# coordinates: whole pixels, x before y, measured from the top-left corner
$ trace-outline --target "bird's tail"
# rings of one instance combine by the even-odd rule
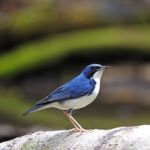
[[[42,106],[40,105],[36,105],[34,106],[30,109],[26,111],[26,112],[21,115],[24,116],[25,116],[29,114],[30,113],[38,111],[42,109]]]
[[[32,108],[28,110],[24,113],[21,115],[25,116],[29,114],[30,113],[38,111],[43,109],[48,108],[51,106],[46,104],[50,104],[51,103],[47,101],[48,97],[46,97],[42,99],[38,102],[36,103],[35,104]]]

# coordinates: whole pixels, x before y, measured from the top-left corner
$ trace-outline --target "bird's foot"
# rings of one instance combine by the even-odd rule
[[[84,132],[89,131],[83,128],[75,128],[75,131],[78,132]]]

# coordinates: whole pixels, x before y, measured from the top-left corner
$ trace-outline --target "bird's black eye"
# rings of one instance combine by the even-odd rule
[[[99,70],[100,68],[101,67],[96,67],[96,70]]]

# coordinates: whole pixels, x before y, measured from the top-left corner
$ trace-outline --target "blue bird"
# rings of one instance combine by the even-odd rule
[[[25,112],[23,115],[24,116],[30,113],[38,111],[44,109],[53,107],[58,109],[63,110],[64,114],[69,120],[78,132],[79,131],[84,131],[84,128],[73,118],[72,113],[73,110],[82,108],[88,105],[93,102],[96,98],[99,92],[100,88],[100,82],[103,71],[106,66],[103,66],[99,64],[91,64],[83,69],[83,71],[76,77],[58,88],[51,93],[47,96],[36,103],[35,104],[32,108]]]

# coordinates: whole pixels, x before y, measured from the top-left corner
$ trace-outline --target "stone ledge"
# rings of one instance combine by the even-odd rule
[[[150,125],[141,125],[143,126],[122,127],[112,129],[108,130],[98,130],[100,129],[89,130],[85,132],[76,132],[72,130],[48,131],[44,132],[43,131],[37,132],[19,137],[10,141],[0,143],[0,150],[150,150]]]

